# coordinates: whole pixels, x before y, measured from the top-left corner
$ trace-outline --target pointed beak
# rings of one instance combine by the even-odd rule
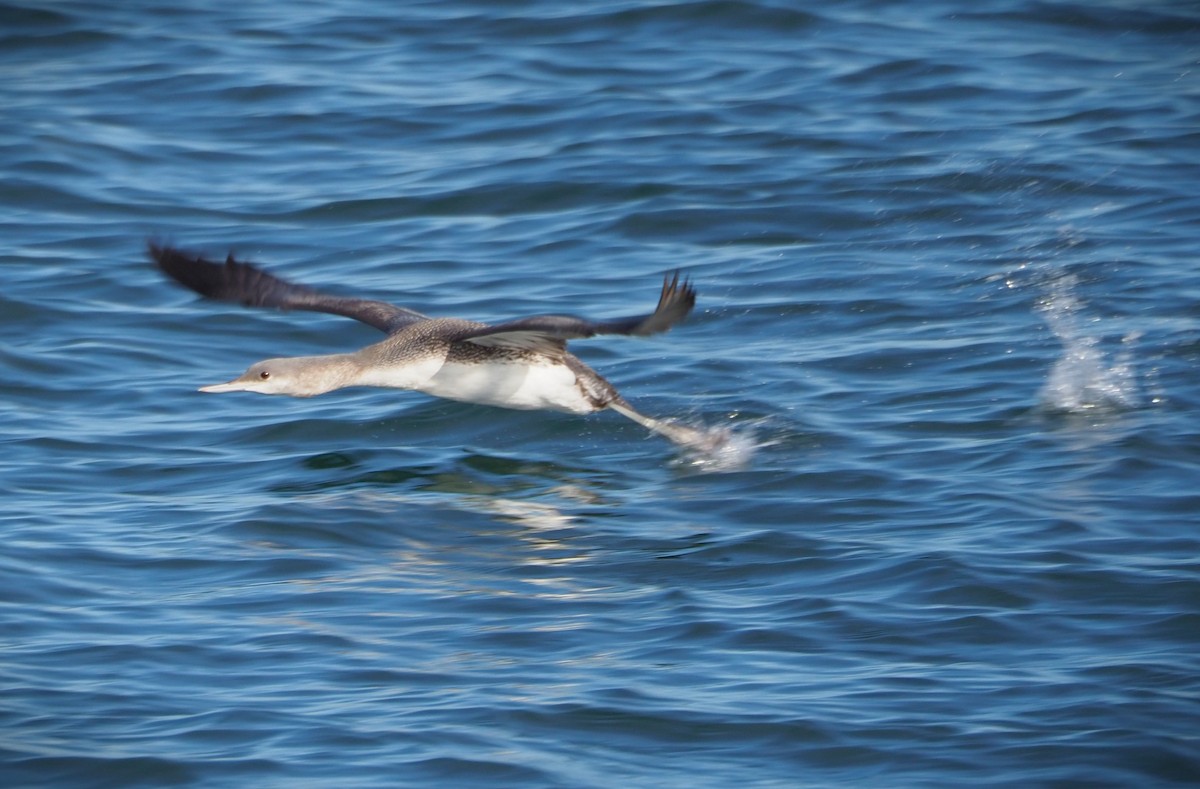
[[[238,380],[234,380],[229,382],[200,387],[197,391],[209,393],[220,393],[238,391],[244,391],[248,388],[246,384]]]

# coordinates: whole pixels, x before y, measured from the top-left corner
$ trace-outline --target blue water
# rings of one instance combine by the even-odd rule
[[[1200,15],[1188,2],[780,2],[773,0],[446,2],[46,3],[0,6],[0,786],[255,787],[1136,787],[1197,785],[1200,774]],[[572,346],[646,413],[734,433],[736,451],[717,457],[682,452],[621,417],[503,411],[388,390],[353,389],[307,400],[196,393],[265,357],[347,351],[378,339],[371,329],[334,316],[258,311],[201,300],[166,281],[144,258],[147,237],[222,256],[231,249],[286,277],[341,293],[387,299],[433,314],[492,321],[548,311],[617,316],[653,307],[663,272],[683,267],[700,291],[696,314],[671,333],[642,340],[599,338]]]

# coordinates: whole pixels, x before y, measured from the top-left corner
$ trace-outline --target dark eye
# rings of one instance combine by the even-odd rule
[[[260,380],[266,380],[270,378],[270,372],[265,370],[260,372]]]

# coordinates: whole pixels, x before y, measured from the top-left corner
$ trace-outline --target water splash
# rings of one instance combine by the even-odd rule
[[[1133,409],[1140,405],[1141,396],[1134,359],[1135,346],[1140,334],[1133,332],[1121,337],[1119,349],[1110,361],[1110,356],[1104,349],[1105,336],[1096,330],[1100,319],[1084,319],[1084,304],[1076,294],[1078,280],[1073,274],[1055,278],[1038,308],[1045,316],[1050,328],[1062,344],[1064,351],[1053,367],[1041,393],[1042,404],[1055,411],[1080,412],[1096,409],[1119,410]]]
[[[689,438],[675,441],[682,451],[676,463],[680,466],[703,472],[727,472],[748,467],[758,450],[777,442],[761,438],[759,427],[763,420],[735,425],[708,426],[701,424],[684,425],[673,423],[675,427],[685,429]]]

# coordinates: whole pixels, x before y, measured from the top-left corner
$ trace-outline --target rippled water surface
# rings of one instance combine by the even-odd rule
[[[672,2],[327,2],[0,5],[0,491],[0,782],[5,786],[398,787],[1186,786],[1200,776],[1200,189],[1200,13],[1187,2]],[[664,270],[685,269],[701,294],[693,318],[666,336],[586,340],[572,346],[646,413],[734,434],[722,456],[683,453],[619,416],[504,411],[391,390],[352,389],[310,399],[196,393],[265,357],[347,351],[378,339],[370,328],[331,316],[251,310],[202,300],[167,282],[144,259],[147,237],[222,256],[231,249],[285,276],[330,290],[488,322],[548,311],[612,317],[651,308]]]

